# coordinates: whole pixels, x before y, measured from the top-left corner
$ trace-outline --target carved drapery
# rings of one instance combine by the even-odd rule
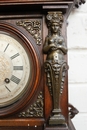
[[[47,84],[49,88],[49,91],[52,97],[53,101],[53,106],[52,115],[49,120],[49,124],[54,125],[62,124],[66,124],[64,116],[62,114],[60,106],[60,101],[61,95],[63,91],[64,83],[65,76],[67,68],[67,64],[65,60],[64,56],[67,52],[67,48],[66,48],[63,36],[61,34],[61,29],[63,22],[63,16],[62,12],[48,12],[47,19],[48,30],[48,35],[45,40],[45,43],[43,47],[43,53],[47,55],[46,60],[44,64],[47,80]]]
[[[41,45],[42,41],[42,40],[41,36],[42,38],[41,34],[41,21],[39,20],[33,20],[35,21],[29,20],[19,20],[21,21],[17,21],[16,23],[18,26],[22,26],[24,28],[32,35],[35,40],[37,45]]]

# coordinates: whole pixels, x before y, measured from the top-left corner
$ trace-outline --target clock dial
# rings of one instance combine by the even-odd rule
[[[27,55],[26,49],[22,46],[21,42],[20,42],[14,38],[8,33],[1,31],[0,32],[0,107],[3,107],[11,104],[17,101],[23,95],[27,88],[27,85],[30,79],[30,62],[28,54]]]

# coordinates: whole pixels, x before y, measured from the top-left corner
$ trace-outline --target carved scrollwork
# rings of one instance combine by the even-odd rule
[[[76,0],[75,7],[78,8],[79,8],[80,5],[85,3],[87,1],[85,0]]]
[[[41,45],[42,40],[41,36],[42,38],[41,33],[41,21],[39,20],[33,20],[35,21],[27,20],[20,20],[22,21],[18,21],[15,23],[19,26],[22,26],[24,28],[33,36],[36,41],[37,46],[38,45]]]
[[[43,100],[43,96],[42,92],[40,92],[37,98],[36,102],[34,102],[34,104],[29,107],[26,111],[20,113],[19,116],[20,117],[28,117],[26,118],[31,117],[43,117],[43,105],[44,107]]]
[[[75,117],[75,115],[79,113],[79,112],[72,104],[68,104],[68,109],[69,115],[71,119]]]

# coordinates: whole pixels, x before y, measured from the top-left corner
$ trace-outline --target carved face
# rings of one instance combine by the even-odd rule
[[[55,22],[51,24],[51,30],[53,33],[57,33],[58,32],[60,27],[59,27],[58,23]]]

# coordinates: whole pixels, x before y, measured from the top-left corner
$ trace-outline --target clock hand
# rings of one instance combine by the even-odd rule
[[[4,53],[7,49],[9,45],[9,43],[8,43],[4,51]]]
[[[11,92],[9,88],[6,86],[4,87],[10,92]]]
[[[4,81],[6,81],[4,82],[8,84],[10,81],[7,77]],[[5,85],[5,88],[10,92],[11,92],[9,88]]]

